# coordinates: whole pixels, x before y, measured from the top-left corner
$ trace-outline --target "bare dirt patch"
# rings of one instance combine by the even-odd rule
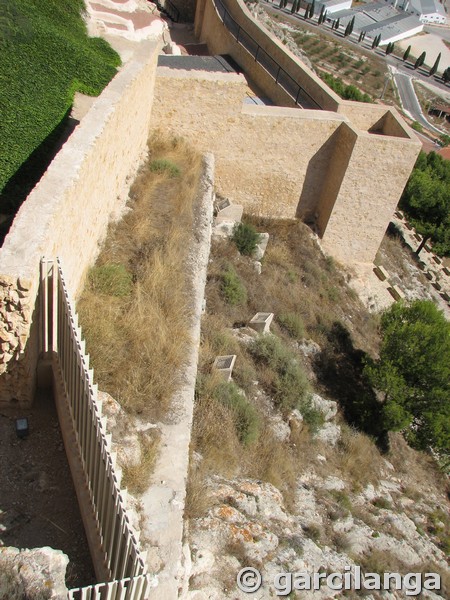
[[[34,548],[46,546],[61,550],[70,557],[66,575],[66,584],[69,589],[94,583],[96,580],[78,506],[76,495],[64,449],[53,399],[48,393],[40,393],[31,409],[2,409],[0,416],[1,463],[0,488],[0,545],[22,548]],[[30,432],[26,439],[18,439],[15,432],[15,418],[28,417]]]

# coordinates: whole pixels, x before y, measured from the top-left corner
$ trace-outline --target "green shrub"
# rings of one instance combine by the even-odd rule
[[[253,254],[260,239],[260,236],[252,225],[245,223],[236,223],[233,229],[232,240],[235,244],[241,254],[250,256]]]
[[[345,510],[349,512],[351,512],[352,508],[352,504],[349,497],[344,491],[340,490],[333,490],[332,489],[331,494],[339,505]]]
[[[254,406],[250,404],[234,382],[222,382],[214,389],[213,396],[224,406],[231,411],[237,435],[242,444],[248,445],[257,440],[260,430],[260,418]]]
[[[305,329],[303,321],[301,317],[296,313],[284,313],[279,316],[278,320],[283,329],[294,339],[303,339],[305,336]]]
[[[222,280],[221,291],[226,302],[231,305],[236,305],[245,303],[247,299],[247,291],[244,285],[240,279],[233,266],[229,265],[226,270],[222,274]]]
[[[179,177],[181,172],[179,167],[174,163],[166,159],[154,159],[149,165],[149,169],[153,172],[159,174],[163,174],[167,173],[171,177]]]
[[[256,360],[261,362],[266,365],[273,371],[274,375],[271,382],[271,392],[277,405],[284,410],[288,410],[297,408],[302,412],[302,406],[307,408],[307,402],[309,395],[309,384],[306,376],[302,368],[298,362],[295,353],[283,345],[278,337],[271,335],[262,335],[255,339],[250,347],[250,351]]]
[[[323,425],[325,421],[323,413],[320,410],[313,406],[308,396],[299,403],[298,408],[302,415],[305,423],[307,424],[309,431],[313,434],[317,432]]]
[[[91,269],[89,275],[89,281],[93,290],[101,294],[118,297],[125,297],[130,295],[132,290],[132,276],[122,264],[106,264]]]
[[[373,102],[369,95],[360,91],[356,86],[352,85],[348,85],[344,84],[342,80],[328,73],[324,73],[320,75],[320,76],[330,88],[338,94],[341,98],[351,100],[368,103]]]
[[[423,125],[416,121],[413,121],[412,125],[411,123],[411,128],[415,130],[415,131],[422,132],[423,130]]]

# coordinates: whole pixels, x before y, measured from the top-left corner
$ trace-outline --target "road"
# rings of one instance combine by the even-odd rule
[[[356,37],[342,38],[342,32],[333,32],[327,27],[320,28],[320,33],[332,39],[338,37],[340,43],[354,48],[358,47],[360,52],[367,55],[374,54],[388,65],[393,74],[395,83],[399,92],[403,109],[414,120],[418,122],[429,131],[436,135],[442,135],[443,132],[427,121],[423,114],[412,83],[413,78],[430,84],[448,93],[450,88],[435,77],[430,77],[419,70],[415,70],[409,65],[393,55],[386,55],[383,49],[372,50],[369,43],[358,45]],[[318,31],[317,25],[313,22],[304,20],[298,15],[293,15],[288,11],[284,10],[280,11],[277,5],[267,0],[263,3],[265,9],[270,15],[283,13],[283,19],[294,26],[301,27],[314,31]],[[439,35],[445,38],[450,31],[440,27]]]
[[[403,72],[397,71],[393,73],[394,78],[400,97],[403,110],[414,120],[420,123],[421,125],[437,134],[441,135],[443,132],[435,127],[425,119],[423,114],[414,89],[411,76]]]

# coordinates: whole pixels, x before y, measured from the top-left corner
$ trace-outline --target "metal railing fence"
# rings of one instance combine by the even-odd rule
[[[44,353],[56,352],[65,390],[65,395],[72,422],[91,506],[98,532],[105,566],[112,581],[69,592],[69,598],[77,600],[145,600],[150,581],[146,573],[146,554],[139,551],[138,536],[132,529],[126,509],[127,491],[120,488],[121,472],[115,465],[115,454],[111,452],[111,436],[106,433],[106,417],[102,417],[101,404],[98,398],[97,386],[93,382],[93,370],[89,368],[89,356],[85,352],[85,343],[82,338],[77,316],[70,300],[59,261],[55,264],[52,260],[42,259],[41,265],[42,315],[42,349]]]
[[[296,105],[304,106],[309,108],[321,110],[322,108],[306,90],[265,50],[259,44],[233,17],[228,10],[224,0],[212,0],[212,1],[219,16],[224,25],[236,40],[275,81],[294,101]]]

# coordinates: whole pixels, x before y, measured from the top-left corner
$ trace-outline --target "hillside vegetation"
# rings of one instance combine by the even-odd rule
[[[415,403],[420,392],[401,364],[395,364],[398,385],[391,389],[393,368],[388,370],[392,357],[386,321],[410,310],[400,303],[380,317],[369,314],[348,284],[352,277],[330,258],[323,255],[308,227],[300,222],[271,220],[247,216],[245,226],[235,229],[230,239],[213,240],[206,290],[206,310],[202,320],[202,338],[193,428],[186,512],[193,568],[189,586],[206,597],[228,600],[236,598],[236,574],[247,565],[261,570],[263,583],[258,597],[274,598],[269,584],[277,572],[337,572],[345,565],[359,565],[364,573],[436,573],[441,577],[438,598],[448,597],[450,582],[445,556],[450,546],[446,482],[430,453],[414,451],[383,417],[383,406],[390,402],[388,413],[392,420],[392,404],[410,412],[416,428],[424,422]],[[270,233],[269,243],[259,269],[250,255],[242,251],[253,230]],[[274,312],[270,334],[260,334],[247,326],[256,312]],[[213,366],[216,356],[236,355],[231,381],[225,381]],[[407,356],[411,373],[426,340],[425,327],[411,326],[421,337]],[[320,597],[361,597],[357,589],[336,595],[331,592]],[[367,375],[367,363],[380,375],[371,382]],[[408,396],[388,394],[400,391],[403,376]],[[399,600],[405,595],[391,588],[390,599]],[[290,598],[306,597],[303,593],[291,590]],[[421,302],[419,306],[432,312],[433,304]],[[386,402],[372,386],[390,396]],[[370,597],[380,600],[386,595],[374,593]],[[409,329],[402,336],[410,340]]]
[[[20,192],[12,183],[6,191],[5,186],[25,161],[43,145],[42,152],[48,155],[52,147],[51,135],[63,120],[72,103],[75,90],[90,95],[98,95],[115,74],[120,62],[119,56],[103,39],[89,38],[81,13],[84,8],[84,0],[3,0],[0,21],[0,49],[2,58],[0,62],[0,192],[5,191],[0,198],[0,213],[14,213],[20,200]],[[31,180],[39,178],[39,173],[26,173]],[[23,186],[24,182],[22,176],[17,185]],[[32,170],[40,168],[37,163]]]
[[[415,228],[418,233],[422,234],[423,240],[417,251],[419,252],[428,239],[432,240],[434,253],[443,256],[450,256],[450,162],[433,151],[428,154],[421,152],[400,200],[400,207],[406,212],[408,219]]]

